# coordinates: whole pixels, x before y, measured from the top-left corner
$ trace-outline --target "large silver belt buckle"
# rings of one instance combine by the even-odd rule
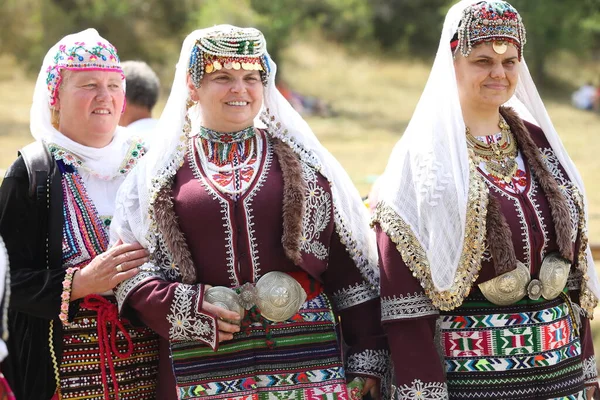
[[[281,322],[287,320],[296,314],[307,298],[307,294],[299,283],[288,274],[277,271],[272,271],[262,276],[255,285],[247,283],[240,287],[240,294],[230,288],[220,286],[207,289],[205,293],[205,300],[210,303],[235,312],[241,316],[255,305],[259,308],[262,316],[267,319],[274,322]]]
[[[272,271],[262,276],[256,284],[256,304],[265,318],[274,322],[281,322],[287,320],[296,314],[302,305],[306,300],[307,294],[299,283],[289,275],[285,273],[277,271]]]
[[[562,257],[557,253],[552,253],[545,256],[540,268],[539,279],[531,279],[530,270],[522,263],[517,261],[517,268],[478,285],[485,298],[496,305],[511,305],[522,299],[526,295],[533,300],[537,300],[542,297],[547,300],[551,300],[559,296],[565,287],[570,270],[570,262]]]
[[[545,256],[540,269],[539,278],[542,283],[542,295],[545,299],[550,300],[556,298],[564,289],[566,285],[570,271],[571,263],[567,260],[561,257],[559,253],[552,253]]]

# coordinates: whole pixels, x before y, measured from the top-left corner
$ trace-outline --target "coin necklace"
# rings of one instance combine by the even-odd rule
[[[486,171],[496,178],[502,180],[507,183],[510,183],[518,170],[518,164],[516,159],[518,152],[516,141],[511,129],[501,115],[498,125],[501,131],[499,140],[494,143],[485,143],[477,139],[470,133],[470,129],[466,126],[466,137],[468,147],[472,149],[476,156],[480,158],[485,164]]]

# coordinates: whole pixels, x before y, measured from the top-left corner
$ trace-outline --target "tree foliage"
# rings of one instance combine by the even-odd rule
[[[262,30],[267,38],[271,55],[277,60],[293,38],[308,31],[317,31],[331,40],[347,45],[383,52],[392,56],[430,58],[434,55],[439,39],[444,17],[453,0],[177,0],[3,0],[0,16],[0,53],[13,54],[17,60],[32,70],[36,70],[48,48],[64,35],[93,26],[117,47],[123,59],[140,58],[159,66],[176,58],[182,39],[192,30],[222,23],[256,27]],[[512,0],[513,5],[521,12],[529,34],[525,55],[537,79],[543,78],[546,63],[559,51],[568,51],[585,58],[600,58],[600,0]]]

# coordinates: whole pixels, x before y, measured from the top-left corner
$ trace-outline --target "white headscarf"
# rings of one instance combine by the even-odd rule
[[[406,131],[394,148],[383,176],[381,201],[388,206],[406,222],[425,251],[435,289],[441,292],[452,288],[458,268],[464,243],[469,185],[469,161],[463,120],[450,42],[456,32],[465,8],[481,0],[462,0],[451,8],[447,14],[435,60],[427,83]],[[583,182],[574,164],[567,153],[551,121],[530,74],[524,59],[522,59],[518,83],[515,94],[508,103],[524,118],[540,126],[558,159],[580,191],[584,193]],[[589,286],[596,297],[600,299],[600,288],[589,246],[587,252]]]
[[[35,140],[48,144],[53,143],[64,148],[84,161],[85,169],[78,169],[94,202],[101,215],[111,215],[114,207],[114,197],[123,177],[119,170],[124,158],[130,136],[125,128],[117,127],[111,142],[103,148],[94,148],[82,145],[65,136],[52,125],[51,110],[60,82],[60,71],[63,69],[75,71],[88,70],[101,70],[122,72],[116,51],[112,45],[98,34],[95,29],[89,29],[66,36],[49,49],[45,57],[36,82],[30,114],[30,131]]]
[[[151,209],[153,198],[159,188],[170,183],[183,161],[187,139],[183,135],[188,95],[186,79],[191,52],[197,40],[211,33],[236,29],[228,24],[195,31],[188,35],[183,43],[170,95],[160,119],[151,136],[152,148],[128,177],[119,192],[115,217],[111,225],[111,239],[121,238],[126,242],[137,241],[152,251],[156,242],[155,229],[152,222]],[[305,161],[319,170],[330,181],[335,211],[335,226],[343,243],[363,274],[372,283],[378,286],[377,252],[374,234],[369,228],[369,219],[367,209],[362,203],[358,192],[345,171],[337,161],[320,143],[306,122],[290,105],[275,87],[276,63],[267,55],[269,72],[261,118],[255,121],[256,127],[267,125],[269,133],[285,142]],[[202,120],[202,111],[198,103],[189,110],[193,133]]]

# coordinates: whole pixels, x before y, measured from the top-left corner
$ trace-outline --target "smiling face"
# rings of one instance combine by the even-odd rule
[[[503,54],[499,54],[494,51],[492,42],[485,42],[475,46],[467,58],[458,51],[454,64],[461,105],[463,109],[486,111],[496,109],[510,99],[514,93],[517,85],[520,65],[517,48],[510,43]]]
[[[262,106],[264,91],[259,71],[233,70],[223,69],[212,73],[205,73],[202,78],[200,87],[196,88],[188,76],[188,87],[192,100],[199,102],[202,109],[203,127],[220,132],[233,132],[241,130],[252,125]]]
[[[59,114],[59,123],[58,130],[66,136],[75,141],[86,146],[99,148],[104,147],[110,143],[122,112],[125,96],[123,86],[122,73],[109,71],[63,71],[63,82],[59,88],[57,101],[55,107]]]

